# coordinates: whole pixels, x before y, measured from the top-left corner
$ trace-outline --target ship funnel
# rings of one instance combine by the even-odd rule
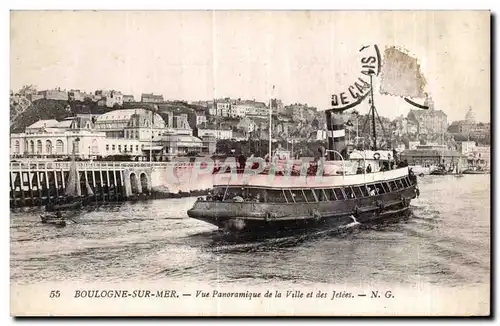
[[[328,160],[342,160],[338,153],[340,153],[344,156],[346,146],[345,137],[345,132],[344,121],[343,117],[341,113],[336,113],[332,110],[327,110],[326,113],[327,130],[328,146]]]
[[[326,151],[325,147],[321,146],[320,146],[318,150],[320,154],[320,157],[323,158],[325,157]]]

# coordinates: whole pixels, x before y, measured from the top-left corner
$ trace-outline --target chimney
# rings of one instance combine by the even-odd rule
[[[336,152],[332,152],[328,152],[328,160],[342,160],[337,152],[343,153],[341,152],[346,148],[345,140],[345,133],[344,120],[341,112],[335,114],[334,110],[327,110],[326,113],[327,129],[328,145],[328,149],[336,151]]]

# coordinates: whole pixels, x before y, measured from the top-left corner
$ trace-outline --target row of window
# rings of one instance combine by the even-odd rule
[[[119,152],[122,152],[122,147],[124,152],[133,152],[134,150],[134,145],[131,144],[127,146],[127,145],[118,145],[112,144],[111,146],[111,150],[113,151],[117,150],[115,149],[117,148]],[[135,152],[139,152],[139,145],[135,145]],[[108,144],[106,144],[106,151],[109,151],[110,149],[110,145]],[[142,144],[141,147],[141,152],[144,148],[144,144]]]
[[[31,153],[35,153],[35,143],[32,139],[31,141],[25,141],[25,150]],[[63,141],[57,139],[56,144],[56,153],[63,153],[64,149],[64,145]],[[45,152],[48,153],[52,153],[53,148],[52,141],[46,139],[45,144]],[[42,153],[43,148],[43,144],[41,140],[37,140],[36,143],[36,152],[38,153]],[[16,139],[14,146],[14,153],[20,154],[20,141]]]
[[[35,145],[35,141],[31,140],[29,141],[25,140],[25,149],[28,153],[47,154],[53,154],[53,146],[51,140],[45,140],[45,151],[43,151],[44,148],[41,140],[36,140],[36,148]],[[61,140],[56,140],[56,154],[64,154],[64,142]],[[20,154],[20,141],[16,139],[14,146],[14,153]],[[92,142],[92,147],[91,147],[93,154],[98,152],[97,140],[93,139]],[[76,153],[80,152],[76,142],[73,142],[73,147]]]
[[[129,139],[139,139],[139,131],[137,130],[125,130],[124,133],[124,138]],[[156,131],[156,135],[160,137],[161,133],[159,130],[157,133]],[[149,134],[150,132],[150,130],[145,130],[145,133]],[[153,132],[152,131],[152,136],[155,136],[155,133]]]
[[[275,190],[251,188],[227,188],[223,187],[216,189],[216,193],[223,194],[222,200],[230,200],[237,196],[241,197],[246,201],[254,201],[257,197],[259,202],[264,202],[287,203],[314,202],[345,200],[356,199],[383,194],[400,190],[410,187],[411,183],[408,177],[397,179],[392,181],[369,184],[361,186],[347,186],[340,188],[302,189],[289,189]]]

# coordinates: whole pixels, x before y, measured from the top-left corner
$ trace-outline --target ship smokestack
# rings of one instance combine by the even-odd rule
[[[342,153],[343,156],[346,145],[345,140],[345,132],[344,121],[343,117],[341,113],[336,113],[332,110],[327,110],[326,113],[327,130],[328,144],[328,160],[342,160],[338,153]],[[335,151],[337,152],[332,152],[332,150]]]

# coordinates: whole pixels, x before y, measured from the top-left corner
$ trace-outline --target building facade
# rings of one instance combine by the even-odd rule
[[[226,99],[222,100],[218,100],[214,103],[215,109],[215,115],[218,116],[225,117],[229,117],[230,115],[231,106],[231,102],[229,99]]]
[[[434,103],[431,97],[427,98],[425,104],[430,108],[426,110],[410,110],[407,117],[408,119],[417,124],[418,128],[418,134],[442,134],[446,132],[448,127],[447,120],[447,115],[443,111],[434,109]]]
[[[124,93],[123,98],[123,102],[126,103],[131,102],[135,102],[134,96],[132,95],[125,95]]]
[[[43,96],[44,99],[53,100],[62,100],[67,101],[68,99],[68,92],[64,90],[56,89],[52,90],[44,90],[39,92],[38,94]]]
[[[141,102],[148,103],[160,103],[164,102],[164,100],[163,95],[156,95],[152,93],[148,94],[149,93],[143,93],[141,96]]]
[[[200,128],[199,126],[198,131],[198,137],[211,136],[218,140],[225,139],[232,139],[233,137],[233,131],[229,128],[222,126],[223,127],[218,127],[214,125],[207,125]]]
[[[95,124],[95,129],[98,131],[105,132],[107,138],[117,138],[134,139],[142,141],[144,140],[149,141],[152,137],[160,135],[165,131],[166,123],[160,115],[151,111],[143,109],[124,109],[111,111],[97,117]]]
[[[11,144],[10,153],[13,158],[21,157],[28,158],[61,158],[70,156],[74,152],[77,157],[86,158],[101,156],[103,155],[106,133],[93,131],[93,126],[90,120],[82,118],[71,118],[59,122],[55,120],[41,120],[28,127],[24,133],[11,134],[10,140]]]
[[[107,91],[99,90],[100,91],[96,91],[95,95],[99,96],[100,98],[98,101],[98,105],[101,106],[111,107],[118,106],[122,106],[123,104],[123,95],[121,92],[112,90],[111,91]]]

